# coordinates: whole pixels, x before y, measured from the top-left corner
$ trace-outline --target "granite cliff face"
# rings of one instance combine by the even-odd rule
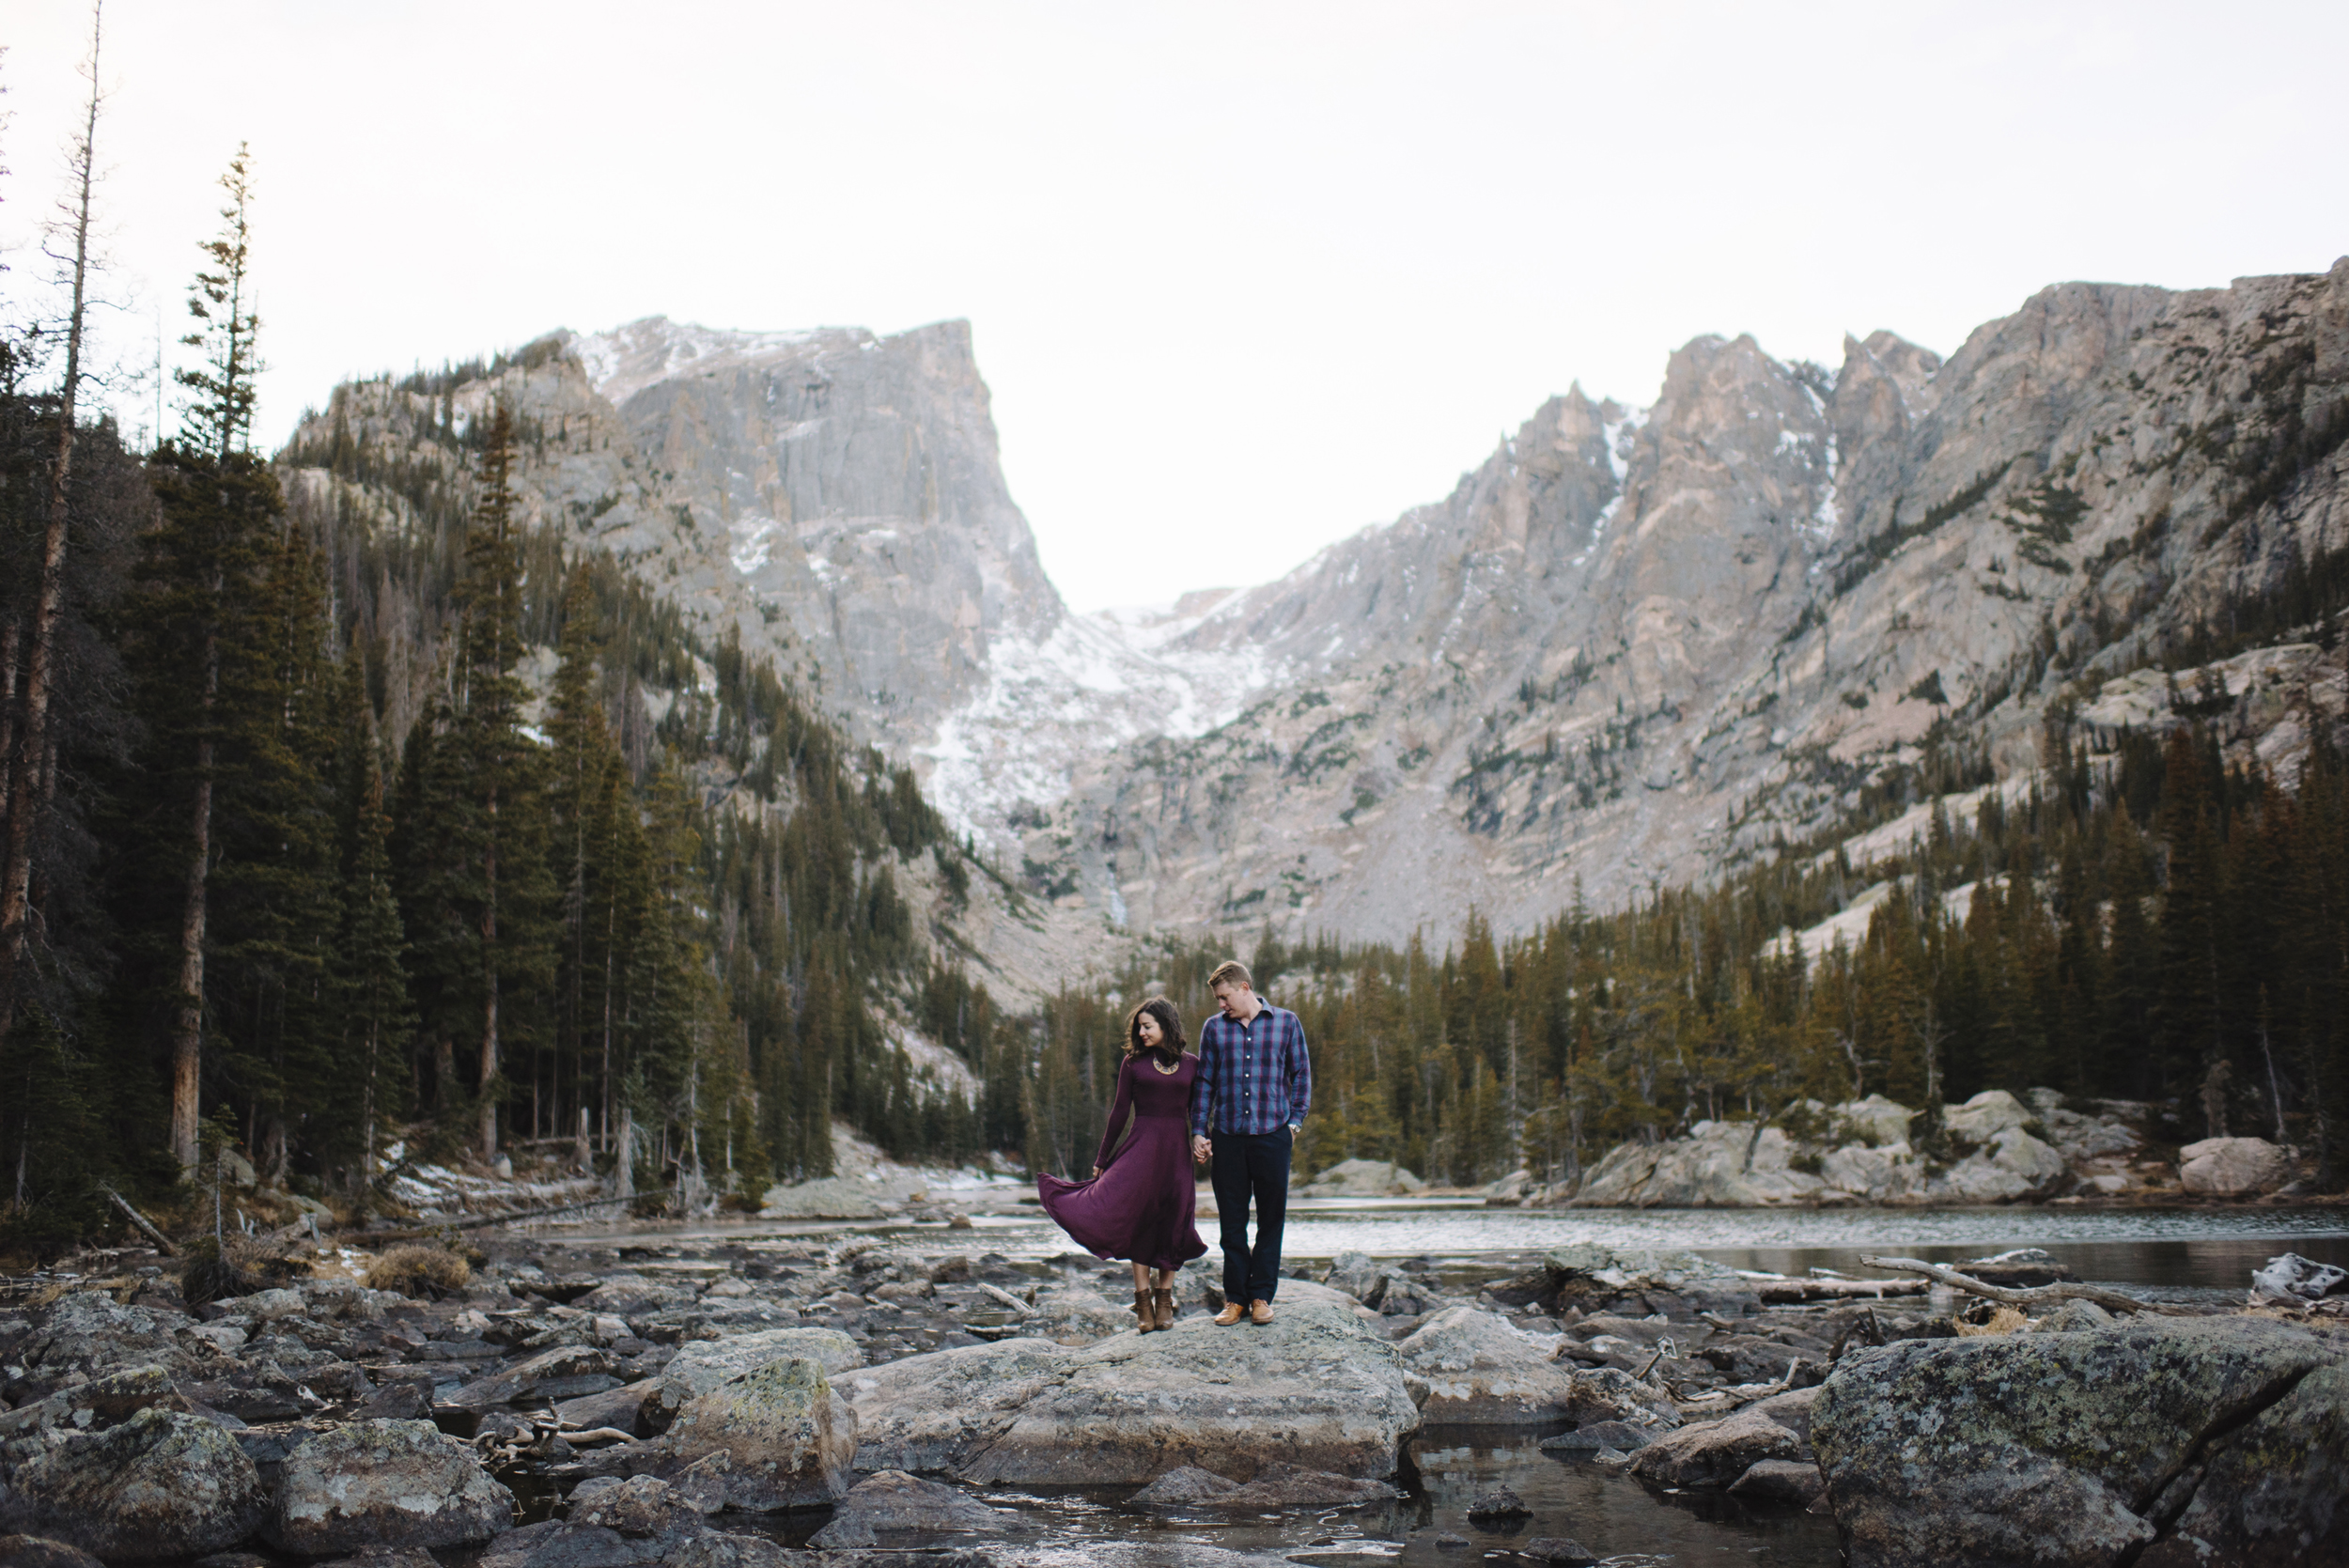
[[[1937,736],[2012,775],[2036,766],[2047,723],[2092,744],[2198,708],[2240,748],[2288,768],[2312,728],[2341,724],[2345,681],[2339,649],[2295,641],[2180,677],[2187,701],[2159,700],[2159,673],[2132,671],[2195,634],[2240,625],[2247,603],[2349,541],[2341,498],[2349,405],[2349,262],[2326,274],[2243,280],[2224,291],[2060,285],[1975,333],[1948,362],[1886,333],[1850,341],[1837,369],[1776,362],[1750,339],[1700,338],[1672,356],[1657,401],[1642,411],[1570,394],[1547,405],[1446,499],[1332,548],[1280,582],[1236,595],[1170,641],[1171,655],[1252,656],[1268,673],[1238,719],[1201,734],[1141,738],[1080,765],[1067,799],[1029,832],[1026,853],[1140,926],[1246,922],[1397,939],[1421,923],[1443,932],[1474,902],[1504,927],[1524,927],[1568,904],[1578,879],[1595,904],[1708,873],[1836,828],[1867,782],[1919,768]]]
[[[988,682],[996,639],[1045,640],[1066,615],[1001,476],[988,390],[978,374],[967,322],[945,322],[886,337],[849,329],[759,334],[708,331],[652,318],[598,335],[554,333],[492,365],[455,372],[439,391],[381,381],[348,383],[298,433],[290,451],[312,464],[305,482],[326,483],[338,441],[386,447],[456,489],[464,483],[459,451],[418,428],[463,431],[500,397],[512,407],[522,440],[517,481],[531,523],[554,528],[575,546],[607,548],[706,626],[738,626],[747,644],[771,650],[869,737],[892,747],[911,744]]]
[[[455,475],[455,450],[415,437],[419,417],[457,427],[505,396],[525,423],[521,484],[537,518],[627,560],[650,586],[808,679],[856,731],[917,762],[937,802],[1004,866],[1082,918],[1126,928],[1255,925],[1385,938],[1451,930],[1470,905],[1518,929],[1584,895],[1599,905],[1815,837],[1845,822],[1861,788],[1965,749],[2010,778],[2035,767],[2048,726],[2091,742],[2198,711],[2238,747],[2287,768],[2313,729],[2340,724],[2348,686],[2340,647],[2314,627],[2202,645],[2224,664],[2168,680],[2183,640],[2242,626],[2248,605],[2349,541],[2341,502],[2349,421],[2349,261],[2325,274],[2241,280],[2221,291],[2063,284],[1977,331],[1947,362],[1886,332],[1847,342],[1839,367],[1779,362],[1750,339],[1699,338],[1672,356],[1656,402],[1641,410],[1572,391],[1547,403],[1444,499],[1333,546],[1277,582],[1147,611],[1077,617],[1061,606],[998,472],[987,396],[960,322],[901,333],[720,334],[653,319],[594,337],[560,333],[436,393],[354,382],[304,428],[293,450],[322,485],[337,441],[401,442]]]

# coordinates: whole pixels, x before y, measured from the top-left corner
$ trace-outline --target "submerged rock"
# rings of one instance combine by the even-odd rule
[[[1538,1447],[1545,1452],[1587,1452],[1606,1449],[1627,1453],[1642,1449],[1657,1434],[1658,1429],[1646,1428],[1617,1421],[1601,1421],[1579,1425],[1571,1431],[1543,1439]]]
[[[1846,1355],[1817,1398],[1812,1437],[1852,1568],[1999,1561],[2223,1565],[2331,1560],[2349,1547],[2349,1343],[2275,1321],[2238,1318],[2141,1320],[2100,1330],[1898,1343]]]
[[[1128,1499],[1128,1505],[1143,1507],[1190,1506],[1211,1501],[1239,1489],[1239,1483],[1196,1466],[1178,1466],[1154,1480]]]
[[[251,1536],[266,1514],[267,1498],[255,1466],[230,1436],[210,1421],[180,1412],[149,1407],[106,1431],[68,1436],[57,1446],[18,1467],[8,1494],[0,1495],[0,1525],[83,1549],[109,1561],[191,1558],[232,1547]]]
[[[1024,1520],[992,1508],[951,1485],[912,1476],[901,1470],[884,1470],[859,1483],[843,1498],[831,1521],[809,1541],[812,1547],[830,1548],[875,1545],[879,1531],[920,1531],[937,1533],[996,1533],[1032,1529]]]
[[[470,1450],[425,1421],[366,1421],[323,1432],[292,1449],[283,1462],[275,1511],[266,1531],[272,1543],[287,1552],[314,1557],[336,1556],[370,1547],[428,1548],[480,1543],[512,1527],[515,1499],[509,1489],[481,1469]]]

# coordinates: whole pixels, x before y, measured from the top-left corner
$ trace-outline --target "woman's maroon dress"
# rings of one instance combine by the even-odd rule
[[[1154,1268],[1174,1270],[1207,1250],[1194,1225],[1195,1184],[1189,1143],[1189,1109],[1199,1059],[1187,1051],[1174,1074],[1159,1073],[1146,1053],[1128,1059],[1121,1069],[1093,1180],[1075,1184],[1047,1173],[1038,1177],[1039,1195],[1047,1214],[1077,1242],[1098,1258],[1134,1261]]]

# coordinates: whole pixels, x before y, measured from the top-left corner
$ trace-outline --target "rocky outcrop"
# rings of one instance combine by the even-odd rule
[[[1685,1135],[1655,1143],[1628,1142],[1610,1151],[1576,1184],[1548,1190],[1532,1202],[1579,1206],[1808,1206],[1862,1203],[1899,1206],[1979,1204],[2044,1200],[2078,1187],[2112,1194],[2142,1189],[2146,1178],[2122,1158],[2140,1148],[2145,1108],[2109,1102],[2103,1111],[2068,1110],[2054,1091],[2033,1090],[2034,1106],[1996,1089],[1944,1110],[1934,1156],[1911,1145],[1918,1114],[1879,1094],[1833,1106],[1810,1101],[1790,1109],[1779,1124],[1700,1121]]]
[[[1276,1460],[1355,1476],[1386,1477],[1396,1468],[1399,1440],[1420,1423],[1395,1347],[1363,1328],[1349,1297],[1302,1281],[1284,1282],[1276,1320],[1265,1327],[1221,1328],[1203,1315],[1182,1319],[1168,1332],[1123,1335],[1077,1350],[1033,1339],[919,1355],[850,1375],[843,1385],[859,1416],[859,1467],[955,1474],[972,1482],[1015,1484],[1070,1483],[1141,1484],[1183,1464],[1249,1474]]]
[[[721,1484],[729,1507],[747,1512],[767,1512],[830,1502],[845,1494],[857,1444],[855,1413],[833,1389],[821,1362],[798,1356],[766,1362],[692,1399],[677,1414],[664,1440],[676,1460]]]
[[[1811,1432],[1847,1558],[1855,1568],[1890,1568],[1957,1561],[2240,1565],[2332,1560],[2349,1545],[2349,1341],[2258,1318],[2140,1320],[2095,1330],[1901,1343],[1846,1355],[1818,1397]]]
[[[0,1526],[83,1549],[109,1561],[194,1558],[238,1545],[261,1524],[269,1503],[254,1464],[229,1435],[211,1422],[181,1412],[148,1407],[105,1431],[71,1436],[18,1467],[0,1503]]]
[[[514,1494],[481,1469],[471,1452],[427,1421],[368,1420],[323,1433],[294,1448],[284,1463],[267,1534],[272,1545],[306,1557],[334,1557],[371,1547],[432,1548],[481,1543],[513,1526]]]

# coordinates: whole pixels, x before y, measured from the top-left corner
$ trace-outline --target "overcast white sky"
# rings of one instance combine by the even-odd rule
[[[1007,474],[1062,592],[1081,610],[1276,575],[1335,538],[1442,493],[1553,391],[1652,399],[1668,352],[1696,334],[1752,332],[1772,353],[1836,362],[1843,334],[1889,327],[1944,352],[2047,282],[2074,277],[2207,287],[2250,273],[2324,269],[2349,247],[2349,6],[2331,4],[594,4],[114,0],[106,7],[103,211],[115,261],[108,346],[133,362],[182,329],[182,293],[218,205],[213,182],[241,138],[255,150],[265,377],[260,429],[272,446],[340,377],[511,348],[556,325],[596,330],[648,314],[743,329],[859,323],[883,332],[967,316],[993,394]],[[13,309],[42,271],[28,228],[57,192],[89,17],[83,0],[10,0],[0,214]]]

